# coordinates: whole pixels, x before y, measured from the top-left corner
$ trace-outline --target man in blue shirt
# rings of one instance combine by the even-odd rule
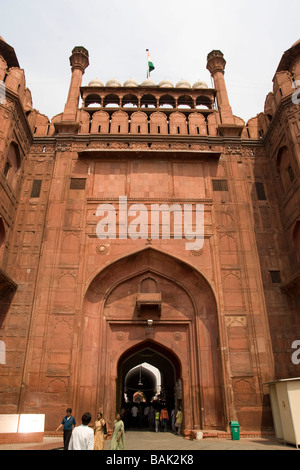
[[[75,419],[72,415],[72,410],[73,409],[69,408],[66,411],[67,415],[63,418],[62,422],[58,428],[55,430],[57,431],[62,427],[63,427],[64,439],[64,450],[68,450],[69,443],[72,433],[73,429],[76,425],[76,423]]]

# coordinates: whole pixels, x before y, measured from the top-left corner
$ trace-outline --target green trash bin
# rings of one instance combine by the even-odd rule
[[[231,421],[230,424],[230,428],[231,432],[232,440],[240,440],[240,426],[238,422],[236,421]]]

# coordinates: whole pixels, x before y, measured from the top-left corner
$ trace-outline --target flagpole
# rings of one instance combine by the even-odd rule
[[[150,77],[149,70],[149,49],[146,49],[147,55],[147,79],[151,78]]]

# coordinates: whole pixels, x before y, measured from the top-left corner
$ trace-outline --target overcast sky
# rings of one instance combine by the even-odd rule
[[[300,8],[299,0],[284,2],[276,0],[147,0],[39,0],[0,0],[1,9],[0,24],[0,34],[15,50],[21,67],[25,69],[27,86],[32,93],[34,107],[51,118],[62,111],[66,100],[70,81],[69,57],[74,46],[84,46],[89,50],[90,64],[83,78],[83,85],[87,85],[92,78],[99,77],[104,83],[111,78],[117,78],[122,84],[130,77],[141,83],[146,77],[146,49],[150,49],[150,55],[155,67],[150,77],[158,84],[162,79],[168,78],[175,84],[183,78],[192,84],[199,79],[204,80],[211,86],[211,77],[206,68],[207,54],[214,49],[221,49],[227,62],[225,77],[233,113],[246,121],[263,110],[266,95],[272,90],[272,80],[282,54],[300,38],[299,20]]]

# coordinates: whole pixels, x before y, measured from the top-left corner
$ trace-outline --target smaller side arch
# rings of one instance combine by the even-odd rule
[[[131,116],[131,122],[130,131],[132,134],[136,134],[140,133],[143,134],[147,134],[148,132],[148,119],[146,114],[142,112],[134,112]]]
[[[300,220],[298,220],[295,225],[293,232],[292,238],[295,251],[296,251],[297,261],[300,265]]]
[[[6,237],[6,232],[4,223],[2,217],[0,217],[0,248],[1,248],[5,241]]]
[[[189,116],[189,131],[191,135],[207,135],[207,128],[205,119],[203,115],[199,113],[191,113]]]
[[[117,111],[113,113],[111,120],[111,133],[115,133],[128,134],[128,130],[129,118],[128,114],[122,111]]]
[[[157,101],[154,95],[148,94],[144,94],[141,99],[140,106],[143,108],[156,108],[157,106]]]
[[[136,95],[132,94],[128,94],[124,96],[122,100],[122,106],[125,107],[130,107],[137,108],[138,106],[138,98]]]
[[[109,131],[109,121],[110,121],[108,113],[104,111],[97,111],[93,116],[92,120],[91,129],[91,133],[94,134],[99,133],[103,134],[103,133],[107,134]]]
[[[282,146],[278,151],[277,155],[276,162],[277,171],[279,175],[283,191],[286,192],[288,191],[295,177],[292,162],[290,150],[287,146]]]
[[[176,101],[174,97],[170,95],[167,94],[162,96],[161,97],[159,101],[159,107],[165,107],[176,108]]]
[[[16,188],[19,179],[19,175],[22,161],[21,160],[21,156],[18,144],[16,142],[12,141],[10,145],[8,150],[6,162],[4,168],[4,176],[10,186],[13,190]]]
[[[164,113],[160,112],[155,112],[151,114],[150,119],[150,133],[153,134],[168,134],[168,128],[167,117]]]
[[[98,107],[102,105],[102,99],[100,95],[96,94],[89,94],[85,99],[85,101],[84,106],[87,107],[91,106],[94,107]]]
[[[88,134],[90,130],[90,124],[91,118],[89,113],[83,110],[81,110],[80,113],[80,128],[79,133],[82,134]]]
[[[187,126],[186,119],[184,114],[179,112],[175,112],[170,115],[170,134],[183,134],[183,135],[187,134]]]

